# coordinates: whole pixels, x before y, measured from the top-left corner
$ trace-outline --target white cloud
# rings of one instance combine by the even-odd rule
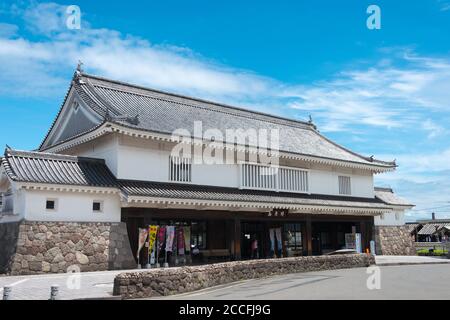
[[[50,78],[57,73],[50,65],[57,65],[60,70],[74,67],[79,59],[85,63],[87,70],[114,78],[159,88],[175,90],[181,92],[226,98],[254,97],[271,92],[275,94],[276,87],[281,86],[279,82],[247,71],[230,68],[210,61],[185,48],[152,44],[146,40],[129,35],[123,35],[115,30],[89,28],[87,23],[81,30],[68,30],[65,26],[65,6],[52,3],[39,3],[17,11],[21,13],[29,29],[44,36],[40,41],[33,41],[23,38],[0,37],[0,61],[13,61],[13,63],[1,63],[0,72],[10,76],[11,88],[7,91],[14,92],[13,87],[21,88],[20,82],[26,80],[26,88],[33,94],[48,94],[49,92],[38,90],[42,83],[41,79],[32,80],[36,75],[36,70],[42,71],[38,75]],[[22,65],[30,68],[17,70],[16,65]],[[19,94],[23,94],[25,89],[19,89]],[[13,85],[11,81],[18,81]],[[30,76],[23,75],[28,72]]]
[[[376,177],[376,184],[382,186],[388,186],[394,188],[395,192],[404,197],[416,205],[416,208],[408,213],[408,217],[413,220],[418,219],[430,218],[431,212],[436,212],[439,218],[450,218],[450,149],[450,148],[432,153],[415,153],[395,155],[398,159],[399,169],[395,172],[382,175]],[[385,158],[391,155],[384,155]],[[431,208],[440,208],[434,210]],[[449,205],[447,208],[443,206]]]
[[[450,2],[441,0],[438,0],[438,1],[440,4],[440,11],[449,11],[450,9]]]
[[[6,23],[0,23],[0,38],[4,37],[7,38],[15,36],[17,33],[19,28],[15,25]]]
[[[442,126],[436,123],[432,120],[431,119],[427,119],[424,123],[423,121],[423,129],[429,132],[428,137],[430,139],[432,139],[444,134],[446,134],[448,130]]]

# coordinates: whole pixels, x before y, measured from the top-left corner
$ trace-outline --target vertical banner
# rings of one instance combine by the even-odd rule
[[[166,227],[164,226],[160,226],[158,232],[158,246],[157,251],[158,255],[159,253],[163,248],[165,243],[166,235]]]
[[[159,254],[164,246],[165,242],[166,228],[165,226],[162,226],[158,228],[158,232],[157,236],[158,238],[156,252],[156,263],[159,268]]]
[[[188,226],[184,226],[186,227],[183,227],[184,240],[185,248],[185,253],[188,254],[191,250],[191,228]]]
[[[358,253],[362,253],[362,238],[360,233],[356,233],[355,236],[355,249],[357,252]]]
[[[182,227],[178,227],[177,230],[177,238],[178,254],[181,255],[185,255],[185,243],[184,232],[184,228]]]
[[[173,250],[173,246],[175,231],[175,227],[173,226],[167,226],[166,231],[166,246],[165,248],[166,252],[172,252]]]
[[[269,229],[270,245],[270,252],[273,253],[275,249],[274,250],[275,244],[275,240],[274,229]]]
[[[275,229],[277,241],[277,247],[278,253],[282,258],[282,235],[281,237],[282,231],[281,233],[281,228],[276,228],[278,229]]]
[[[143,228],[139,228],[138,245],[137,253],[136,254],[139,263],[139,254],[142,248],[145,244],[147,238],[148,232],[148,230]]]
[[[150,225],[149,228],[149,257],[151,256],[154,246],[157,234],[158,228],[158,226],[156,225]]]

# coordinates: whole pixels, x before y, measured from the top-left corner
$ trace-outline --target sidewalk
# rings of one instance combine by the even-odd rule
[[[450,259],[435,257],[413,256],[375,256],[376,264],[381,266],[400,265],[407,265],[428,264],[450,264]]]
[[[86,272],[78,274],[51,274],[23,276],[10,276],[0,277],[0,301],[3,297],[3,286],[12,286],[11,300],[48,300],[50,297],[50,289],[52,285],[59,285],[59,293],[58,298],[61,300],[82,299],[103,298],[112,298],[113,284],[115,276],[120,273],[128,271],[126,270],[118,271]],[[135,270],[127,270],[132,272],[146,271],[137,269]]]

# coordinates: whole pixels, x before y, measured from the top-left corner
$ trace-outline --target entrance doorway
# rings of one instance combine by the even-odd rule
[[[345,234],[352,233],[354,227],[359,233],[359,227],[357,227],[355,223],[347,222],[321,222],[317,223],[312,223],[312,255],[321,255],[345,248]]]
[[[264,251],[263,249],[265,244],[264,231],[264,224],[259,222],[243,222],[241,226],[241,259],[255,259],[264,258]]]

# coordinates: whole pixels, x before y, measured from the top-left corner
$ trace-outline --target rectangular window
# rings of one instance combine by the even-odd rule
[[[56,210],[56,200],[52,199],[47,199],[46,202],[46,209],[50,211]]]
[[[351,195],[351,178],[347,176],[340,176],[338,177],[339,185],[339,194],[344,195]]]
[[[206,222],[192,222],[191,227],[191,246],[200,249],[206,249],[206,239],[207,229]]]
[[[189,158],[176,157],[170,156],[169,159],[169,180],[176,182],[192,182],[192,166],[191,159]]]
[[[303,251],[302,241],[301,224],[296,223],[283,224],[285,225],[283,227],[284,235],[286,252],[288,257],[297,256],[301,256]]]
[[[288,168],[282,167],[278,168],[255,164],[244,163],[240,165],[241,177],[241,188],[247,189],[280,191],[287,192],[307,193],[309,189],[308,171],[303,169],[295,168]]]
[[[102,212],[103,210],[103,202],[99,201],[95,201],[93,202],[93,206],[92,208],[94,212]]]

